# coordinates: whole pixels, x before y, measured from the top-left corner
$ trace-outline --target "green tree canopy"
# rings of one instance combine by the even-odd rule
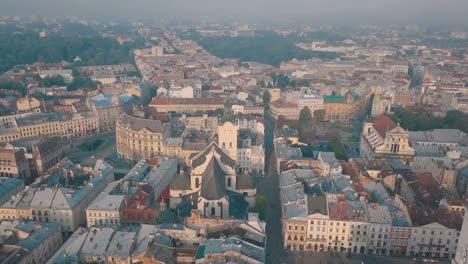
[[[319,110],[315,110],[313,114],[313,118],[314,118],[316,122],[322,122],[324,120],[325,116],[326,113],[324,109],[317,109]]]
[[[300,110],[299,119],[299,123],[302,125],[309,123],[312,119],[312,115],[310,109],[306,106]]]
[[[67,85],[63,77],[59,75],[55,75],[57,76],[47,76],[39,81],[39,85],[42,87],[62,86],[66,86]]]
[[[260,219],[263,220],[265,219],[267,207],[267,201],[265,196],[257,194],[255,198],[255,204],[254,208],[259,215]]]

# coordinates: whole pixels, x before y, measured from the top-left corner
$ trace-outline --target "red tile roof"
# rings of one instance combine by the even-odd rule
[[[396,127],[397,126],[393,120],[391,119],[386,115],[381,115],[374,118],[373,123],[374,128],[375,128],[382,138],[385,138],[386,132]]]

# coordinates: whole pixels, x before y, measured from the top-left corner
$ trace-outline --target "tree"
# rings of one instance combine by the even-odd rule
[[[265,90],[263,93],[262,98],[264,104],[269,104],[271,100],[271,94],[269,93],[270,92]]]
[[[47,76],[39,81],[39,85],[42,87],[62,86],[66,86],[66,83],[63,77],[59,75],[55,75],[57,76]]]
[[[306,106],[300,110],[299,119],[299,123],[302,125],[309,123],[312,119],[312,117],[310,109]]]
[[[267,201],[265,196],[257,194],[255,198],[255,205],[254,207],[257,213],[259,213],[259,216],[261,220],[264,220],[265,218],[267,206]]]
[[[319,109],[314,111],[313,116],[316,122],[322,122],[324,120],[325,116],[326,113],[324,109]]]

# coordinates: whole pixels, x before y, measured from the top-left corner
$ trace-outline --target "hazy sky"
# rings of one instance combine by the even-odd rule
[[[0,0],[0,15],[37,15],[68,16],[72,15],[98,17],[115,17],[150,18],[155,17],[197,19],[207,19],[211,20],[224,19],[254,19],[274,21],[279,18],[293,20],[296,16],[305,19],[338,22],[354,21],[365,22],[391,22],[408,23],[429,21],[433,24],[457,24],[468,25],[468,0],[164,0],[29,0]]]

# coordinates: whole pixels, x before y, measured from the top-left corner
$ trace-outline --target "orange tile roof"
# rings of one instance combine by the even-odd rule
[[[385,138],[386,132],[396,127],[397,126],[393,120],[391,119],[386,115],[381,115],[374,118],[373,123],[374,128],[375,128],[382,138]]]

